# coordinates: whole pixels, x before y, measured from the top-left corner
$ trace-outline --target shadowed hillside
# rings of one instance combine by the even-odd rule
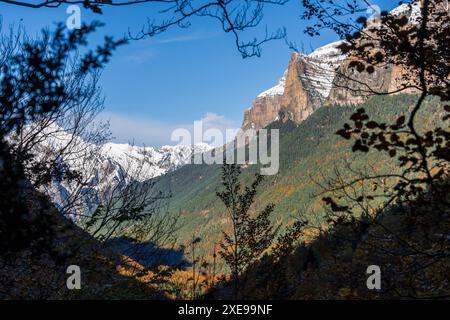
[[[44,247],[30,247],[0,256],[0,299],[118,299],[122,298],[135,299],[163,299],[164,295],[148,285],[134,278],[136,263],[124,256],[120,255],[93,238],[87,233],[62,216],[44,195],[29,189],[24,191],[28,200],[26,204],[28,210],[27,215],[46,221],[48,230],[48,245]],[[66,285],[66,280],[71,275],[66,273],[66,268],[71,265],[80,266],[82,283],[81,290],[69,290]]]
[[[303,241],[290,253],[278,255],[271,253],[264,256],[242,275],[241,298],[246,299],[448,299],[450,295],[450,281],[447,275],[450,271],[450,259],[448,252],[450,245],[447,219],[450,212],[444,201],[440,203],[431,201],[426,195],[415,200],[408,207],[392,206],[380,217],[376,224],[367,224],[367,228],[354,228],[364,226],[364,220],[352,225],[339,225],[327,230],[317,230],[317,237],[312,241]],[[368,290],[367,284],[368,274],[366,270],[371,265],[381,266],[381,281],[379,290]],[[230,298],[229,294],[232,284],[228,282],[219,287],[211,289],[205,297],[209,299],[222,299]],[[443,188],[449,189],[448,182]]]

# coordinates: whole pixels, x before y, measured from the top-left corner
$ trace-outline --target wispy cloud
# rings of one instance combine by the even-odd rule
[[[163,39],[159,39],[152,41],[152,43],[157,44],[164,44],[175,43],[188,42],[209,39],[213,38],[217,36],[217,34],[209,33],[193,33],[195,34],[191,34],[173,37]]]
[[[194,33],[190,34],[159,39],[157,38],[153,38],[145,41],[145,40],[135,43],[128,48],[132,48],[131,52],[124,57],[125,62],[129,63],[138,64],[142,64],[158,56],[158,50],[151,46],[159,45],[180,43],[196,41],[214,38],[219,34],[216,33]]]
[[[125,56],[125,61],[129,63],[140,64],[142,64],[146,62],[156,56],[158,55],[155,51],[148,49],[143,49],[141,50],[137,50]]]

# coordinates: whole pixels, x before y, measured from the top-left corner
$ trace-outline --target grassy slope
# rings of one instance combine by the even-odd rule
[[[416,100],[416,96],[392,96],[388,97],[374,97],[361,106],[333,106],[320,108],[306,120],[298,125],[275,122],[269,126],[281,128],[280,149],[280,169],[277,175],[267,177],[257,198],[256,208],[260,208],[271,202],[276,204],[274,218],[287,224],[300,214],[320,222],[323,204],[320,197],[314,197],[321,189],[313,180],[325,180],[333,176],[335,167],[342,167],[344,159],[350,160],[352,165],[360,168],[369,162],[384,172],[396,170],[394,161],[385,159],[377,151],[367,154],[351,153],[351,142],[346,141],[335,134],[349,118],[356,108],[364,107],[373,120],[392,121],[413,106]],[[224,215],[224,207],[215,194],[220,187],[220,165],[188,165],[159,179],[156,187],[173,192],[169,210],[173,212],[182,212],[179,239],[183,242],[191,238],[193,234],[202,237],[204,249],[209,251],[220,235],[220,231],[227,227],[227,220]],[[425,129],[438,117],[433,116],[438,112],[437,103],[434,99],[428,102],[421,112],[418,123]],[[243,170],[242,180],[249,183],[258,169],[256,165]]]

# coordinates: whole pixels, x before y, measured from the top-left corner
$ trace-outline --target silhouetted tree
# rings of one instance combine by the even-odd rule
[[[26,1],[17,1],[1,0],[0,3],[37,9],[42,8],[58,8],[62,5],[81,5],[88,10],[98,14],[102,13],[104,8],[111,7],[140,6],[149,9],[149,17],[146,25],[142,27],[140,31],[134,34],[129,32],[129,39],[142,39],[160,34],[172,27],[187,28],[191,25],[194,18],[208,18],[218,23],[220,29],[224,32],[232,35],[235,45],[243,58],[261,55],[261,46],[268,41],[285,38],[286,34],[284,27],[270,33],[267,28],[259,34],[263,34],[262,38],[255,37],[250,40],[243,40],[245,31],[258,27],[262,23],[264,7],[268,6],[272,7],[285,5],[289,0],[225,0],[198,2],[190,0],[186,1],[170,0],[163,1],[157,0],[106,1],[100,0],[46,0],[33,3]]]
[[[35,115],[32,121],[26,121],[7,137],[8,146],[15,161],[23,164],[25,177],[34,188],[49,195],[55,192],[57,185],[63,183],[69,186],[58,202],[58,209],[62,215],[78,222],[82,221],[93,236],[106,243],[111,236],[123,235],[125,228],[131,231],[134,236],[143,240],[145,232],[145,241],[151,241],[158,245],[166,245],[173,236],[176,220],[176,216],[160,215],[158,211],[167,197],[152,190],[155,182],[143,181],[132,181],[133,177],[148,176],[147,156],[143,150],[142,160],[126,158],[119,169],[122,181],[107,185],[105,190],[96,189],[99,177],[106,176],[110,168],[103,163],[108,151],[103,145],[109,138],[108,124],[96,123],[96,117],[103,109],[103,99],[99,85],[99,68],[88,72],[79,72],[80,54],[74,50],[73,54],[66,57],[61,68],[61,75],[66,94],[59,100],[59,106],[45,113]],[[14,66],[13,54],[19,54],[26,44],[31,42],[20,27],[17,31],[11,29],[9,36],[3,36],[0,48],[6,55],[3,60],[4,67]],[[50,45],[51,35],[45,35],[41,40],[44,47]],[[91,208],[100,204],[99,208],[92,213]]]
[[[260,257],[271,245],[275,235],[278,231],[278,227],[274,227],[269,218],[274,209],[274,205],[270,204],[264,208],[261,212],[255,215],[251,215],[251,208],[255,200],[257,189],[264,178],[260,175],[256,175],[255,179],[250,186],[243,187],[239,181],[241,170],[239,165],[224,165],[222,168],[222,184],[225,191],[217,192],[217,196],[221,199],[227,209],[227,213],[231,223],[231,233],[223,231],[223,239],[219,253],[231,271],[233,287],[233,298],[237,299],[239,295],[240,277],[243,271]]]
[[[336,171],[336,177],[323,189],[331,195],[323,198],[329,209],[328,222],[336,229],[344,228],[347,232],[337,233],[350,243],[352,249],[356,250],[361,243],[370,244],[374,258],[378,256],[381,261],[391,261],[391,267],[385,272],[386,292],[393,292],[398,296],[420,298],[434,298],[445,297],[446,293],[441,290],[441,282],[431,277],[432,270],[444,270],[449,257],[448,231],[445,226],[449,224],[449,186],[450,134],[448,130],[450,90],[450,52],[447,45],[450,39],[450,17],[444,1],[410,1],[405,5],[403,13],[382,12],[379,19],[350,19],[367,8],[352,1],[315,1],[303,0],[307,10],[303,17],[308,20],[317,18],[317,22],[305,31],[312,35],[318,35],[324,27],[334,29],[345,41],[340,48],[349,55],[347,61],[338,71],[334,84],[356,96],[386,95],[402,93],[412,93],[417,95],[417,100],[408,114],[400,115],[394,123],[381,123],[373,120],[363,108],[358,108],[350,119],[353,124],[346,124],[336,133],[345,139],[353,141],[353,152],[367,153],[374,149],[397,161],[400,172],[381,174],[375,170],[357,171],[350,167],[346,169],[355,175],[349,178]],[[418,114],[432,95],[440,99],[442,122],[424,132],[418,129]],[[394,69],[400,70],[395,88],[384,87],[381,80],[369,82],[370,78],[380,70]],[[393,224],[392,220],[386,217],[394,213],[399,225]],[[429,277],[422,282],[421,277]]]
[[[50,229],[46,227],[45,219],[30,215],[23,200],[26,195],[28,181],[25,176],[26,163],[35,155],[25,151],[18,155],[13,153],[7,139],[9,135],[20,132],[22,128],[43,116],[61,108],[62,104],[77,98],[69,96],[66,85],[64,72],[67,59],[81,46],[86,45],[87,35],[95,31],[101,24],[93,23],[66,34],[63,27],[59,25],[53,34],[44,30],[42,39],[35,41],[27,41],[0,66],[1,81],[0,86],[0,143],[2,154],[1,182],[0,235],[1,251],[16,250],[29,245],[33,240],[46,239]],[[98,47],[96,51],[90,51],[81,56],[76,71],[83,75],[102,67],[109,59],[113,50],[123,43],[123,40],[117,41],[106,37],[104,45]]]

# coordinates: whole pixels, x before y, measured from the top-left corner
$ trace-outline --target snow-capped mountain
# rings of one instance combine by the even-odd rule
[[[308,63],[305,72],[304,78],[308,81],[312,87],[311,89],[319,93],[324,100],[329,96],[336,73],[336,71],[340,64],[345,60],[347,56],[341,52],[341,51],[338,47],[343,44],[343,41],[337,41],[317,49],[308,55],[303,57]]]
[[[336,69],[346,57],[338,48],[344,41],[337,41],[318,48],[308,55],[297,53],[293,54],[299,59],[302,59],[305,63],[306,68],[305,73],[302,77],[305,81],[310,81],[313,88],[318,91],[323,98],[327,97],[331,89],[333,80],[335,75]],[[287,69],[284,73],[282,77],[275,86],[259,94],[257,97],[262,97],[283,95],[286,87],[286,79],[289,69]]]
[[[250,128],[259,129],[264,127],[274,120],[278,118],[279,112],[287,112],[290,118],[299,122],[303,120],[307,117],[324,103],[329,95],[336,74],[336,70],[342,62],[346,59],[346,55],[342,54],[338,47],[343,41],[337,41],[317,49],[309,54],[293,53],[289,62],[288,67],[283,76],[275,86],[259,94],[250,108],[246,110],[242,127],[245,130]]]
[[[356,104],[363,102],[367,98],[363,95],[354,96],[353,91],[358,92],[358,80],[355,83],[356,90],[346,90],[345,87],[354,87],[345,82],[346,77],[341,75],[346,72],[348,64],[352,62],[352,57],[343,54],[339,48],[343,41],[337,41],[316,49],[311,54],[293,53],[287,68],[282,77],[275,86],[258,94],[251,107],[245,111],[242,130],[263,128],[273,121],[279,118],[280,112],[296,122],[300,122],[304,120],[320,107],[326,104],[334,105],[347,103]],[[376,84],[383,84],[389,87],[385,90],[394,91],[398,84],[398,78],[402,76],[400,72],[393,67],[377,70],[372,75],[362,74],[361,81],[365,82],[370,78],[376,89]],[[402,4],[389,13],[397,16],[406,15],[411,23],[417,23],[420,19],[421,14],[419,0],[408,4]],[[372,19],[373,26],[378,27],[377,21]],[[336,84],[343,79],[344,84]],[[380,88],[380,92],[386,88]],[[385,78],[389,78],[387,82]]]
[[[71,215],[90,214],[109,197],[116,192],[121,190],[129,183],[135,181],[141,182],[164,174],[177,169],[186,164],[190,163],[194,154],[203,153],[213,148],[207,144],[202,143],[191,146],[187,145],[164,146],[160,148],[146,147],[140,147],[127,144],[110,143],[100,144],[89,143],[78,136],[70,134],[53,123],[46,128],[39,134],[43,137],[36,139],[38,143],[33,146],[33,152],[36,156],[36,160],[45,163],[51,161],[66,172],[77,173],[71,180],[65,177],[53,178],[52,182],[40,187],[41,191],[48,195],[59,209]],[[24,136],[29,132],[38,132],[31,125],[29,129],[24,129]]]
[[[124,168],[131,167],[130,178],[139,181],[144,181],[159,176],[176,169],[190,162],[191,158],[194,153],[204,153],[212,148],[208,144],[202,143],[191,146],[186,145],[166,146],[159,148],[133,146],[129,144],[107,143],[103,145],[103,150],[108,159],[110,159]],[[137,166],[142,166],[139,173],[136,172]]]

